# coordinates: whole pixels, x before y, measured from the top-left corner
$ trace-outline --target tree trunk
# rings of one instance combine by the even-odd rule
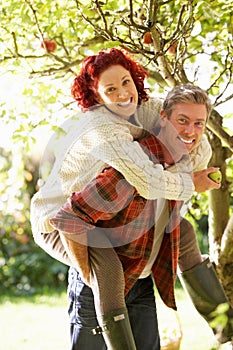
[[[233,271],[233,213],[224,232],[222,239],[221,246],[221,250],[219,256],[218,263],[218,271],[220,278],[222,281],[227,295],[232,305],[233,305],[233,283],[232,279]]]
[[[210,138],[213,154],[210,165],[220,167],[222,174],[222,187],[218,190],[213,190],[209,192],[209,252],[211,260],[213,260],[216,265],[217,272],[223,285],[227,295],[233,304],[233,283],[232,279],[233,267],[233,215],[229,221],[229,209],[230,205],[229,196],[229,185],[226,179],[226,163],[227,153],[221,144],[219,138],[212,134],[211,134]]]

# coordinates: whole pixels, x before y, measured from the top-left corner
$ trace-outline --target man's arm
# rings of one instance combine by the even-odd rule
[[[206,135],[203,135],[203,136],[200,143],[196,149],[190,154],[192,165],[193,163],[193,182],[195,187],[195,191],[198,192],[203,192],[214,189],[219,189],[221,185],[211,180],[208,175],[211,173],[219,170],[219,168],[213,167],[209,167],[208,169],[208,165],[212,155],[212,150]]]
[[[220,169],[215,167],[212,167],[199,171],[193,173],[193,180],[196,192],[204,192],[209,190],[218,189],[221,187],[221,183],[217,183],[214,181],[210,179],[208,175],[213,172],[215,172],[219,170]]]

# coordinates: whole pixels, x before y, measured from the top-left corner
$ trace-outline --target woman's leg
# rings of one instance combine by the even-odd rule
[[[102,334],[107,346],[108,350],[136,350],[136,348],[125,302],[124,294],[125,284],[123,268],[118,256],[113,248],[106,248],[88,247],[90,267],[90,284],[94,297],[94,301],[97,318],[100,327],[93,330],[94,334]],[[110,245],[107,237],[105,237],[104,233],[101,233],[101,240],[104,247],[109,246]]]
[[[80,273],[80,277],[86,285],[88,285],[92,290],[94,295],[96,311],[97,315],[102,315],[117,309],[126,308],[124,296],[125,284],[123,268],[121,262],[110,241],[103,230],[99,230],[95,237],[96,237],[94,243],[98,244],[98,246],[88,246],[89,240],[90,239],[86,238],[86,245],[78,243],[76,235],[68,234],[64,232],[60,233],[63,244],[72,263],[72,266],[76,268]]]
[[[125,303],[124,294],[125,284],[123,268],[118,256],[113,248],[101,248],[89,247],[88,252],[89,252],[90,270],[91,270],[90,277],[90,285],[94,295],[95,303],[95,307],[97,316],[101,315],[106,314],[114,310],[121,309],[126,307]]]

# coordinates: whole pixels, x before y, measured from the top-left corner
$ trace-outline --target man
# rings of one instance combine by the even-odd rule
[[[111,246],[115,246],[115,250],[124,268],[126,303],[137,349],[159,349],[159,339],[157,330],[157,323],[152,283],[150,277],[152,273],[161,296],[167,305],[175,308],[174,293],[174,285],[178,257],[179,235],[178,209],[179,205],[173,201],[147,201],[138,195],[116,170],[109,168],[79,193],[74,193],[69,203],[61,210],[53,221],[54,227],[63,232],[62,236],[68,246],[67,252],[73,263],[85,274],[95,275],[92,281],[92,289],[98,296],[100,301],[112,301],[111,294],[103,291],[106,287],[106,273],[108,279],[116,273],[117,259],[111,256]],[[154,161],[161,163],[165,167],[171,167],[195,147],[199,143],[204,132],[209,110],[209,102],[207,96],[202,90],[191,85],[185,85],[173,89],[164,102],[164,107],[161,113],[161,128],[157,137],[149,136],[140,142],[142,146],[146,147]],[[113,327],[113,331],[106,334],[105,328],[111,327],[113,315],[105,315],[97,318],[103,327],[98,329],[97,333],[102,333],[109,348],[116,348],[118,342],[119,349],[132,349],[136,348],[131,336],[129,341],[120,345],[120,340],[130,334],[130,327],[127,321],[127,313],[121,309],[120,315],[124,315],[124,322],[117,322],[120,327],[120,331]],[[183,235],[181,239],[181,263],[183,270],[187,270],[196,265],[200,265],[201,257],[197,247],[190,260],[190,253],[196,244],[194,237],[189,240]],[[92,341],[89,334],[84,334],[84,321],[80,319],[75,319],[76,325],[72,327],[73,349],[81,349],[80,338],[86,338],[89,350],[93,341],[93,347],[104,348],[99,334]],[[84,291],[93,299],[93,294],[88,286],[89,282],[82,274],[72,271],[75,276],[71,282],[71,292],[73,287],[79,285],[79,293],[73,293],[76,301]],[[92,317],[95,322],[86,326],[97,327],[94,304],[86,310]],[[207,174],[217,169],[211,168],[202,172],[210,187],[218,188],[218,185],[207,179]],[[87,260],[84,265],[77,253],[87,257],[85,243],[92,247],[88,249],[90,265]],[[109,266],[106,266],[106,252],[110,253],[108,262],[114,259],[112,272]],[[71,317],[77,306],[71,302]],[[146,303],[144,298],[145,289],[150,296]],[[154,332],[147,331],[149,325],[154,327]],[[120,288],[112,290],[122,294]],[[124,285],[124,280],[120,279],[120,285]],[[142,294],[137,292],[145,287]],[[139,313],[134,311],[142,306]],[[187,246],[182,252],[182,244]],[[84,307],[85,303],[80,303],[80,308]],[[81,268],[89,266],[86,271]],[[163,233],[167,225],[167,233]],[[156,219],[154,231],[154,216]],[[80,276],[84,277],[82,282]]]

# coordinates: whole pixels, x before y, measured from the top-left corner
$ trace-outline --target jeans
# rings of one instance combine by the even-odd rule
[[[68,288],[70,325],[71,345],[71,350],[106,350],[107,348],[103,339],[102,335],[92,335],[90,331],[98,326],[96,317],[92,290],[86,285],[83,282],[74,268],[70,268],[69,273],[69,284]],[[137,349],[138,350],[160,350],[160,344],[156,308],[152,277],[148,277],[137,281],[133,287],[125,297],[127,307],[130,321]]]

